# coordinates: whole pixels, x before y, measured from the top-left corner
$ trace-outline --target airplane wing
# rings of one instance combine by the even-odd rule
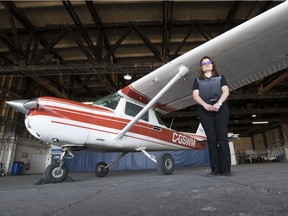
[[[199,63],[200,59],[205,56],[211,57],[215,63],[220,74],[222,74],[226,77],[230,90],[232,91],[269,75],[275,73],[288,67],[288,1],[279,5],[218,36],[202,45],[188,52],[168,63],[153,71],[147,75],[120,90],[119,93],[123,96],[141,103],[147,104],[178,72],[180,66],[183,65],[187,67],[189,71],[185,78],[180,80],[160,98],[155,107],[160,113],[166,113],[178,110],[192,105],[196,103],[192,97],[192,87],[194,79],[198,76],[200,70]]]

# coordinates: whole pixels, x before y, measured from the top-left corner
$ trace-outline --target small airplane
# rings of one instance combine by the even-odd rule
[[[105,97],[91,104],[87,104],[51,97],[40,97],[29,100],[14,100],[6,102],[12,107],[26,115],[25,124],[28,131],[38,139],[62,148],[62,153],[59,162],[50,164],[45,170],[44,179],[48,182],[62,182],[68,177],[68,170],[63,158],[68,155],[73,156],[72,151],[83,150],[122,152],[119,156],[109,164],[102,162],[96,163],[94,171],[96,176],[103,177],[107,175],[110,166],[114,164],[129,152],[142,152],[149,158],[156,163],[160,174],[171,175],[174,169],[174,160],[170,153],[164,153],[157,158],[148,152],[155,151],[194,149],[202,149],[206,147],[206,136],[201,133],[195,133],[179,132],[165,126],[159,117],[158,113],[165,114],[196,104],[192,97],[192,83],[198,75],[200,59],[204,56],[209,56],[216,62],[218,70],[225,76],[232,91],[264,77],[288,68],[288,3],[287,1],[230,30],[173,60],[113,94]],[[197,131],[201,131],[201,126]]]

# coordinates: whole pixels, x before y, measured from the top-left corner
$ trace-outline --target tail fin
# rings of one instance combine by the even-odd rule
[[[200,122],[197,130],[196,133],[196,135],[205,136],[206,138],[206,134]]]

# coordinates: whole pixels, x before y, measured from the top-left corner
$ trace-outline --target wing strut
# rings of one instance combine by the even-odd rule
[[[155,105],[160,98],[161,97],[180,79],[186,75],[189,71],[189,70],[185,65],[184,67],[183,65],[179,67],[179,71],[167,84],[159,93],[155,95],[153,99],[134,117],[118,134],[115,138],[115,139],[119,139],[136,123],[151,107]]]

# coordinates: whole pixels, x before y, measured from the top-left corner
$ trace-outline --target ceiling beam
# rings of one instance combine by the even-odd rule
[[[89,60],[90,64],[94,64],[96,60],[95,59],[94,57],[89,51],[80,39],[79,34],[78,32],[74,32],[72,29],[68,29],[69,32],[69,36],[71,36],[81,50],[88,59],[88,62]]]
[[[20,62],[23,57],[16,47],[15,47],[14,43],[11,39],[6,33],[1,31],[0,34],[0,42],[1,40],[3,44],[7,47],[9,51],[11,51],[17,62]]]
[[[107,53],[103,58],[102,60],[101,58],[100,65],[101,63],[103,64],[107,61],[108,61],[109,58],[120,45],[127,36],[133,29],[133,26],[131,25],[130,24],[129,29],[128,27],[124,33],[123,31],[123,33],[118,39],[113,46],[109,49]]]
[[[8,16],[11,28],[13,32],[14,38],[14,44],[16,48],[17,52],[19,52],[23,59],[24,55],[24,53],[21,43],[19,39],[18,31],[17,30],[13,16],[11,10],[11,8],[5,4],[6,5],[4,5],[6,9],[8,12]]]
[[[54,83],[53,85],[48,82],[47,81],[46,79],[38,76],[33,76],[35,77],[30,77],[45,88],[52,93],[57,97],[61,98],[68,99],[68,98],[67,94],[62,92],[63,91],[59,91],[57,88],[56,89]]]
[[[97,52],[92,41],[82,23],[82,22],[79,17],[70,1],[62,1],[62,3],[68,12],[70,16],[73,21],[81,30],[80,32],[86,43],[95,57],[97,54]]]
[[[233,21],[235,15],[240,5],[241,1],[233,1],[229,11],[226,17],[225,31],[229,30],[231,26],[231,24]]]
[[[8,1],[0,2],[6,7],[8,8],[8,6],[13,14],[17,19],[26,29],[26,31],[28,31],[28,33],[32,31],[35,35],[36,34],[35,27],[30,22],[21,12],[13,3],[14,2]],[[46,39],[38,32],[38,35],[40,43],[45,47],[46,47],[48,43]],[[64,60],[55,52],[54,51],[53,55],[60,60]],[[22,28],[18,28],[18,35],[20,35],[20,29]],[[58,32],[59,30],[59,25],[58,27]],[[26,35],[27,33],[27,32],[25,33]]]
[[[260,99],[258,100],[267,99],[288,99],[288,93],[287,91],[277,92],[271,91],[268,93],[260,95],[255,94],[251,93],[239,93],[232,91],[234,92],[231,92],[228,99],[229,101],[234,100],[255,100]]]
[[[264,12],[269,9],[270,6],[273,1],[269,0],[267,1],[262,1],[263,5],[262,6],[259,10],[257,14],[258,15]]]
[[[175,59],[178,55],[178,54],[181,49],[185,44],[187,40],[188,39],[195,28],[196,26],[196,24],[194,24],[188,31],[187,33],[181,42],[178,46],[173,55],[171,60]]]
[[[99,64],[94,64],[84,63],[86,64],[64,65],[29,65],[25,66],[21,65],[22,66],[6,66],[0,67],[0,75],[13,76],[35,76],[56,75],[60,74],[67,75],[74,74],[72,75],[95,74],[96,70],[98,74],[111,74],[115,73],[122,74],[133,71],[133,74],[146,74],[158,68],[163,65],[163,63],[157,64],[148,63],[148,64],[139,63],[137,64],[111,64],[107,63]],[[41,72],[42,70],[42,74],[35,74],[35,72]],[[22,71],[26,73],[24,74],[18,73]]]
[[[157,49],[152,43],[146,35],[142,33],[140,28],[135,24],[137,23],[132,22],[132,24],[134,28],[140,37],[144,42],[147,46],[152,52],[160,61],[165,62],[165,58],[164,60],[160,53]]]
[[[230,115],[243,115],[241,114],[248,115],[256,114],[275,113],[279,114],[284,113],[288,113],[288,107],[266,108],[260,108],[236,109],[236,108],[234,109],[230,107]],[[195,110],[181,111],[173,112],[166,115],[164,116],[167,117],[189,117],[198,116],[198,112],[195,108]]]
[[[169,60],[170,52],[170,48],[171,30],[172,15],[173,9],[173,1],[163,1],[163,19],[162,38],[162,57],[163,55],[166,60]]]
[[[103,26],[102,22],[98,13],[95,4],[94,5],[93,1],[85,1],[86,4],[92,17],[97,29],[97,63],[101,62],[103,50],[103,42],[107,51],[110,50],[111,46],[110,42],[107,36],[104,32],[103,30]],[[115,56],[113,52],[112,57],[114,63],[115,61]],[[130,26],[130,24],[127,25]]]
[[[47,54],[51,52],[53,48],[67,33],[67,31],[65,30],[60,31],[55,37],[54,37],[50,43],[45,46],[45,49],[41,51],[42,52],[38,54],[34,60],[32,60],[32,64],[36,65],[37,64],[38,64],[40,60],[42,60],[45,56]]]
[[[212,39],[213,39],[212,33],[211,35],[208,31],[206,31],[204,26],[200,23],[197,23],[197,25],[196,30],[204,37],[206,41],[208,41]]]
[[[288,71],[287,68],[284,72],[280,72],[282,73],[276,78],[268,84],[265,86],[261,85],[257,93],[257,95],[262,95],[269,91],[271,89],[275,86],[277,85],[288,77]]]
[[[174,20],[171,23],[171,28],[176,28],[180,27],[184,28],[188,28],[194,25],[198,24],[206,28],[211,27],[219,27],[219,29],[226,25],[226,20],[203,20],[197,19],[195,20]],[[80,32],[82,27],[75,24],[53,24],[44,27],[40,26],[33,26],[33,33],[49,33],[47,32],[54,33],[59,31],[59,30],[68,28]],[[126,29],[131,25],[131,21],[127,22],[110,22],[102,23],[101,28],[105,37],[105,30],[113,30]],[[140,28],[163,28],[163,21],[132,21]],[[24,27],[18,27],[17,30],[19,35],[25,34],[29,33],[30,29]],[[95,24],[87,23],[83,23],[83,27],[87,30],[95,30]],[[236,26],[246,21],[248,21],[245,19],[241,20],[233,20],[233,26]],[[14,34],[10,28],[4,28],[1,30],[9,34]]]

